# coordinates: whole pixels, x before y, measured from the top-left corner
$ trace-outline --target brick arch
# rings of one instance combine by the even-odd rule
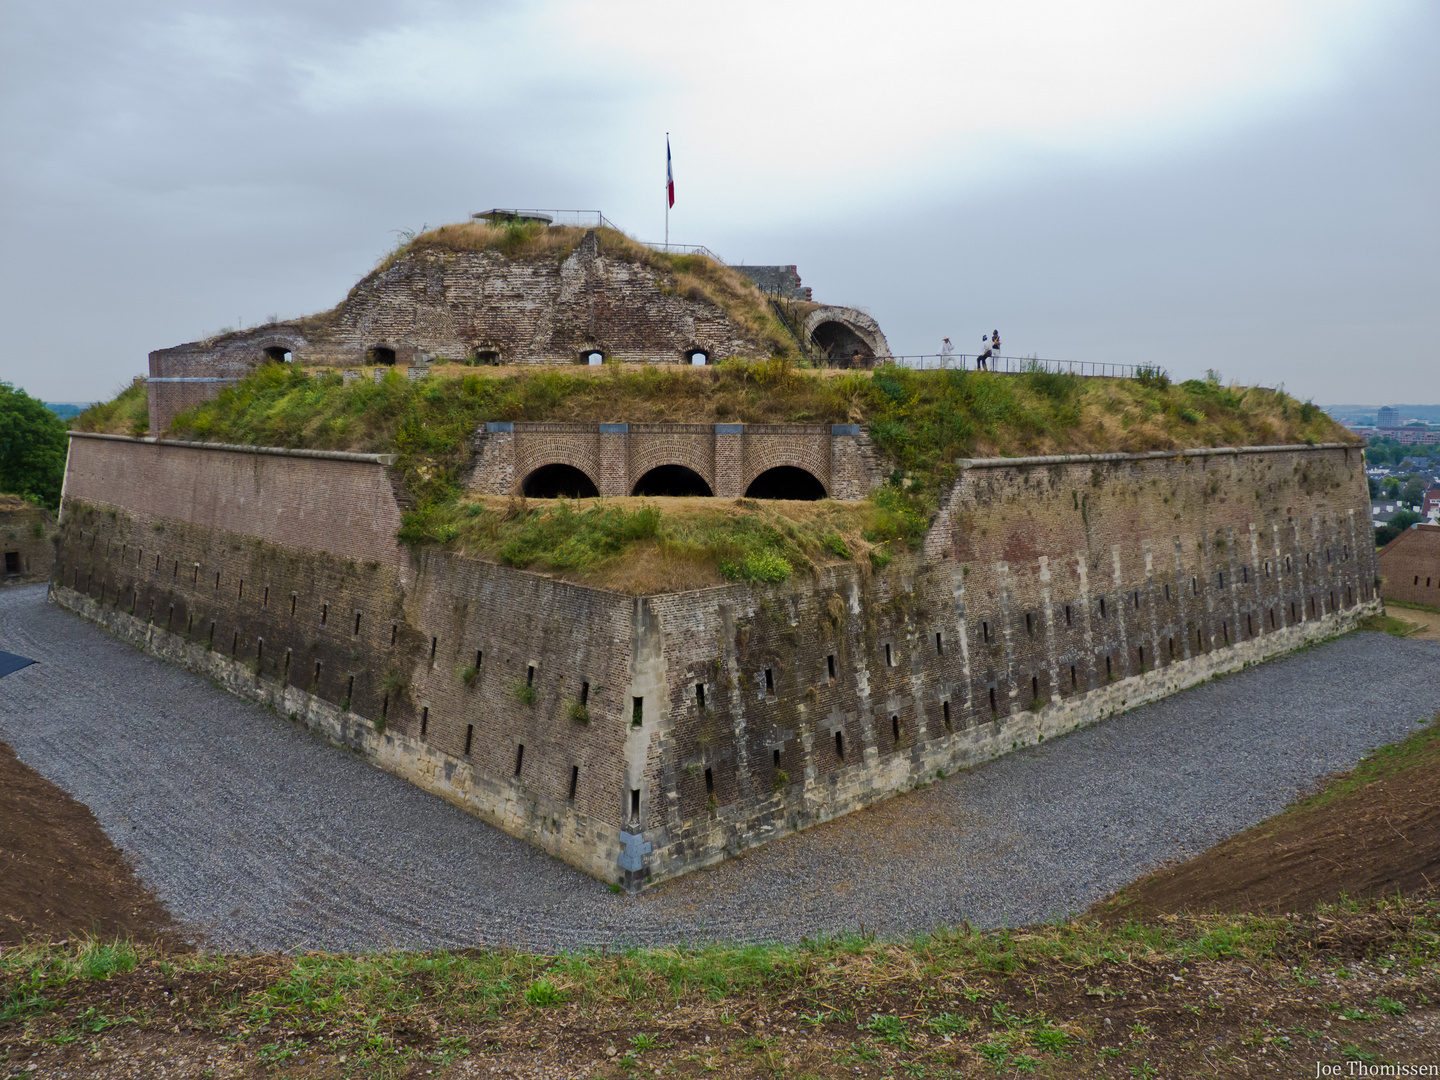
[[[869,362],[889,358],[891,354],[886,339],[877,322],[869,315],[859,309],[833,306],[825,306],[814,309],[806,318],[802,326],[802,340],[818,344],[815,332],[827,324],[835,324],[859,341],[870,353]]]
[[[515,450],[515,483],[520,484],[536,470],[548,465],[569,465],[581,471],[603,492],[597,435],[583,436],[573,432],[556,433],[517,431]]]
[[[827,495],[831,496],[830,446],[827,438],[805,435],[751,433],[747,431],[742,476],[741,491],[747,490],[757,477],[770,469],[782,466],[791,466],[808,472],[821,484]]]
[[[295,360],[299,359],[301,347],[305,342],[303,338],[297,335],[267,334],[250,339],[249,344],[255,349],[254,365],[258,366],[277,360],[274,351],[289,352]]]
[[[666,465],[679,465],[691,470],[704,479],[713,491],[716,487],[713,429],[697,426],[695,432],[671,431],[652,433],[637,429],[640,425],[632,425],[629,438],[628,487],[632,487],[645,474],[655,468]]]

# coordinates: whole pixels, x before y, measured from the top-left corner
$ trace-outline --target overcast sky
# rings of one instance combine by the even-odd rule
[[[191,4],[0,0],[0,312],[7,337],[0,377],[52,401],[102,398],[146,368],[146,353],[220,330],[329,308],[395,244],[399,231],[460,220],[491,205],[596,209],[643,241],[663,234],[664,133],[671,132],[677,189],[671,240],[707,245],[732,262],[795,263],[818,299],[867,307],[899,353],[933,352],[946,334],[965,352],[996,327],[1013,355],[1160,363],[1182,379],[1215,367],[1228,379],[1277,385],[1318,402],[1440,402],[1440,6],[1430,0],[1086,0],[1000,0],[726,4],[285,0]]]

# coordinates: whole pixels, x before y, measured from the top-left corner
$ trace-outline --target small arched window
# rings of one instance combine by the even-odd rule
[[[367,350],[366,357],[367,363],[373,365],[394,366],[396,362],[396,354],[394,349],[386,346],[376,345]]]
[[[598,350],[589,350],[581,354],[581,361],[589,366],[598,366],[602,365],[605,359],[604,353]]]
[[[692,349],[686,353],[686,358],[689,364],[693,366],[706,366],[709,362],[709,357],[708,352],[702,349]]]
[[[292,351],[282,346],[271,346],[265,348],[264,353],[267,361],[278,363],[289,363],[293,361],[293,355]]]

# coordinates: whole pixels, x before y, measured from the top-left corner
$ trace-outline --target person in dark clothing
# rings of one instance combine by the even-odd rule
[[[976,370],[979,371],[987,370],[987,361],[993,354],[989,338],[982,334],[982,348],[976,359]]]

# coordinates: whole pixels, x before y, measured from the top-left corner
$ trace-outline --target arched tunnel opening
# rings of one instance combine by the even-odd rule
[[[826,492],[820,481],[806,470],[792,466],[778,466],[762,472],[754,479],[745,492],[746,498],[756,498],[813,501],[826,498]]]
[[[631,494],[639,496],[658,496],[675,497],[696,496],[709,497],[714,494],[707,482],[696,472],[686,467],[674,464],[659,466],[650,470],[640,477]]]
[[[573,466],[562,464],[550,464],[536,469],[526,476],[521,486],[524,496],[535,498],[596,498],[600,495],[596,484],[581,470]]]
[[[838,321],[827,321],[819,324],[811,333],[811,340],[824,354],[827,359],[835,362],[837,366],[848,367],[853,365],[866,366],[875,360],[873,349],[850,327]]]

